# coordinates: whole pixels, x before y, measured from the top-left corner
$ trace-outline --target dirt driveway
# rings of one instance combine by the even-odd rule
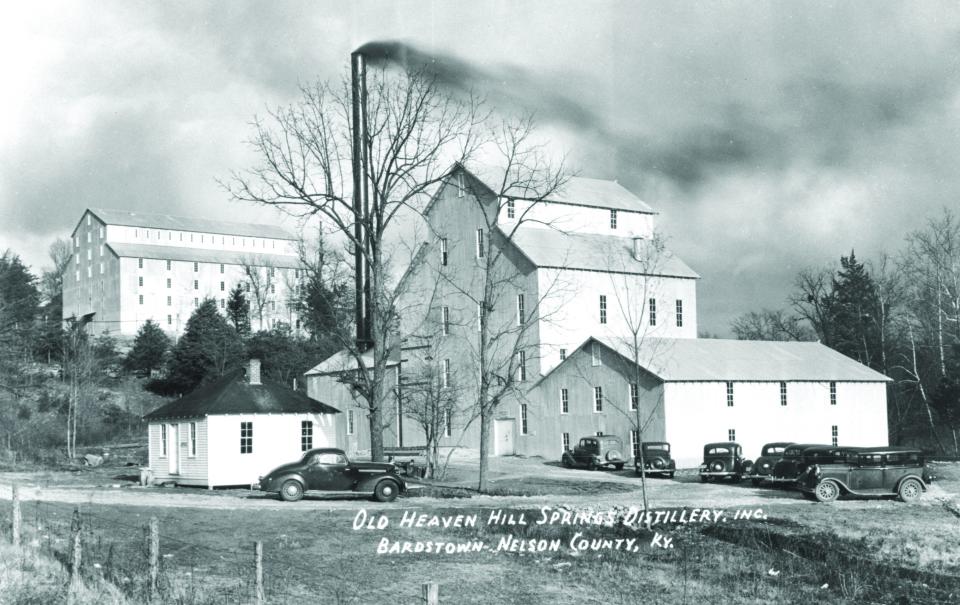
[[[332,499],[311,496],[297,503],[280,502],[274,496],[246,490],[216,490],[179,488],[141,487],[122,481],[83,483],[83,478],[69,473],[44,473],[39,481],[36,473],[0,473],[0,499],[11,500],[11,484],[18,483],[20,499],[85,505],[109,505],[232,510],[357,510],[371,505],[368,499]],[[578,508],[607,507],[642,507],[642,496],[639,479],[630,471],[604,472],[566,469],[536,460],[504,458],[498,459],[492,473],[498,484],[543,480],[571,482],[580,492],[572,495],[498,496],[474,496],[467,498],[443,498],[416,496],[417,486],[413,486],[410,497],[405,497],[392,504],[377,506],[411,509],[449,508],[570,506]],[[682,507],[715,508],[760,507],[775,505],[811,506],[809,502],[790,490],[752,487],[747,481],[736,485],[725,483],[701,483],[694,471],[679,471],[674,480],[651,478],[647,480],[649,502],[653,508]],[[919,506],[940,506],[957,495],[934,483],[921,500]],[[888,504],[886,500],[841,500],[832,506],[850,509],[869,509]],[[591,493],[589,485],[595,483],[616,484],[636,489],[622,489],[612,493],[598,485],[597,492]],[[470,475],[469,462],[462,472]],[[101,480],[109,476],[100,474]]]

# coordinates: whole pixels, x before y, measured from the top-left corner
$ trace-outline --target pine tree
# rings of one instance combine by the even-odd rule
[[[162,381],[155,381],[147,387],[157,392],[169,394],[187,394],[201,384],[215,379],[239,366],[244,354],[243,342],[237,332],[218,311],[216,301],[208,298],[201,302],[188,320],[185,332],[173,349],[167,377]]]
[[[164,355],[170,347],[170,339],[153,320],[147,320],[139,330],[135,338],[133,347],[125,359],[124,366],[129,371],[148,374],[152,371],[161,367]]]
[[[240,284],[237,284],[231,291],[227,303],[227,317],[234,327],[238,334],[244,335],[250,333],[250,305]]]
[[[864,265],[856,260],[855,254],[852,250],[849,257],[841,257],[841,267],[833,281],[829,304],[829,311],[832,328],[831,348],[874,368],[878,367],[881,346],[878,321],[880,313],[876,284]]]

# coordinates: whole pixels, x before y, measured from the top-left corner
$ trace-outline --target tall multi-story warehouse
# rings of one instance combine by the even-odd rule
[[[283,322],[299,330],[299,320],[292,302],[300,276],[297,243],[293,235],[278,227],[115,210],[87,209],[71,235],[73,257],[63,276],[63,314],[65,319],[93,313],[93,331],[132,337],[147,320],[152,320],[171,335],[180,335],[193,311],[205,297],[216,300],[218,307],[225,310],[231,289],[241,283],[249,304],[252,329],[268,329]]]
[[[842,442],[855,446],[887,443],[886,377],[817,343],[780,343],[697,338],[697,274],[666,248],[655,232],[655,211],[616,182],[575,177],[543,201],[501,197],[482,179],[458,165],[424,212],[432,235],[408,273],[400,306],[401,355],[391,362],[395,396],[383,418],[393,419],[385,434],[386,444],[421,444],[416,424],[405,417],[404,383],[417,378],[405,374],[425,360],[435,365],[444,385],[456,386],[460,402],[475,402],[478,388],[479,318],[484,312],[488,335],[499,336],[487,349],[486,365],[495,367],[494,382],[513,382],[515,388],[499,407],[493,425],[493,451],[498,454],[520,453],[558,459],[562,451],[587,434],[616,434],[628,448],[642,440],[674,442],[674,456],[685,466],[697,462],[703,442],[737,440],[752,452],[768,441]],[[370,447],[366,413],[341,376],[356,367],[350,357],[339,353],[308,372],[308,393],[344,411],[348,450]],[[475,409],[466,408],[450,419],[441,444],[476,447],[480,441]],[[499,259],[492,267],[487,261],[492,253]],[[484,296],[485,283],[496,287]],[[486,298],[486,312],[477,304]]]

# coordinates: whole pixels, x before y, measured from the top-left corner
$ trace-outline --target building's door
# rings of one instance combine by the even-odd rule
[[[180,445],[179,424],[170,424],[167,431],[168,435],[168,448],[169,474],[176,475],[180,473]]]
[[[514,437],[514,419],[496,419],[494,426],[494,439],[495,437],[494,452],[495,456],[511,455],[515,454]]]

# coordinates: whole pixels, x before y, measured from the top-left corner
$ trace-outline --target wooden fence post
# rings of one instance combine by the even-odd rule
[[[157,517],[151,517],[149,523],[149,597],[151,601],[155,600],[157,596],[159,569],[159,523]]]
[[[256,605],[264,605],[265,599],[263,581],[263,545],[261,541],[255,541],[255,601]]]
[[[19,548],[21,541],[21,513],[19,493],[17,484],[12,484],[12,543],[15,548]]]
[[[439,605],[439,587],[437,583],[431,582],[423,583],[422,588],[422,602],[427,605]]]
[[[82,556],[81,534],[82,526],[81,517],[79,509],[75,508],[71,524],[72,528],[72,553],[70,571],[70,596],[73,596],[81,583],[80,571]]]

